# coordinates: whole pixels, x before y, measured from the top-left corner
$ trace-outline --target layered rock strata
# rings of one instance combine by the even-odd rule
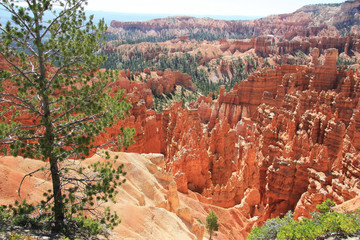
[[[233,21],[217,20],[209,18],[177,17],[159,18],[148,21],[128,22],[112,21],[108,31],[118,36],[123,39],[133,35],[136,39],[140,39],[148,37],[159,37],[164,38],[164,36],[181,37],[183,42],[186,38],[182,37],[199,32],[209,33],[208,34],[221,36],[225,32],[232,38],[232,36],[244,38],[270,35],[277,36],[282,36],[287,39],[314,37],[316,36],[321,37],[327,36],[338,37],[345,32],[353,33],[360,23],[360,16],[359,12],[360,0],[352,0],[339,4],[314,4],[303,7],[292,13],[286,14],[273,15],[259,19],[247,21]],[[259,38],[258,46],[263,45],[263,38]],[[245,49],[248,44],[244,44],[240,49]],[[327,45],[324,49],[331,47]]]
[[[255,222],[259,224],[268,218],[283,215],[289,210],[294,211],[295,217],[308,216],[314,210],[317,204],[328,198],[340,203],[359,196],[360,192],[360,101],[360,71],[338,70],[336,64],[338,51],[334,49],[325,50],[324,65],[319,64],[320,49],[311,49],[312,61],[308,66],[283,65],[273,69],[268,68],[259,70],[228,92],[224,88],[220,89],[217,100],[204,96],[200,98],[188,108],[184,108],[181,103],[175,103],[161,114],[151,110],[153,94],[146,82],[131,82],[126,72],[120,73],[120,78],[112,87],[113,93],[125,87],[127,97],[132,103],[133,107],[129,115],[97,139],[99,142],[104,141],[111,135],[118,134],[118,129],[124,126],[135,127],[135,142],[127,151],[145,153],[156,152],[166,155],[161,166],[162,172],[148,163],[150,171],[163,181],[167,181],[166,201],[161,201],[157,206],[177,214],[183,221],[191,223],[196,216],[183,209],[176,199],[187,196],[186,201],[192,204],[201,203],[220,212],[230,209],[226,214],[235,216],[228,224],[221,219],[222,230],[228,237],[235,233],[230,226],[232,221],[241,226],[238,235],[244,238]],[[191,79],[186,75],[171,72],[155,73],[150,70],[147,74],[150,84],[152,79],[157,79],[156,87],[171,90],[176,83],[192,88]],[[199,226],[193,226],[188,236],[199,235]],[[144,203],[143,197],[138,196],[139,205]]]
[[[318,63],[319,49],[312,52],[313,60],[309,66],[299,66],[285,65],[272,69],[263,69],[255,73],[245,81],[239,83],[228,93],[223,87],[216,102],[209,97],[201,97],[192,105],[192,109],[184,109],[180,103],[176,103],[155,118],[159,121],[153,126],[160,131],[151,137],[160,143],[159,152],[165,154],[165,168],[173,174],[179,191],[189,194],[196,191],[199,201],[227,208],[237,206],[247,209],[245,214],[248,218],[257,217],[259,222],[271,217],[280,216],[290,210],[294,211],[296,217],[307,216],[314,210],[316,205],[328,198],[340,203],[360,195],[359,169],[357,165],[360,160],[359,141],[360,116],[359,112],[359,72],[338,70],[336,65],[337,49],[326,49],[324,65]],[[138,151],[146,151],[146,143],[142,146]],[[145,132],[143,138],[148,138]]]

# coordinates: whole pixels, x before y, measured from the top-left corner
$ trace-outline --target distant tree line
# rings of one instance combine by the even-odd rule
[[[106,33],[106,41],[120,41],[126,44],[135,44],[143,42],[163,42],[174,39],[178,38],[178,31],[166,29],[164,29],[155,32],[155,35],[149,36],[146,32],[139,30],[124,31],[115,33]],[[214,41],[224,39],[240,39],[249,38],[253,35],[250,32],[245,30],[241,32],[230,32],[223,30],[217,30],[201,29],[189,28],[185,30],[184,35],[188,36],[190,40],[195,40],[199,42],[206,40],[207,41]]]
[[[108,56],[103,66],[105,69],[123,69],[128,70],[132,73],[138,72],[142,72],[147,68],[156,68],[157,70],[164,71],[167,69],[174,71],[180,71],[191,76],[193,82],[198,89],[189,96],[189,93],[180,95],[177,93],[166,93],[166,95],[159,95],[154,92],[154,109],[160,112],[170,104],[172,100],[183,101],[185,104],[194,100],[200,95],[208,96],[211,92],[214,99],[217,96],[220,86],[224,85],[228,91],[232,89],[236,83],[248,78],[248,73],[245,67],[246,60],[249,69],[256,69],[259,65],[258,61],[248,55],[243,61],[242,57],[232,61],[232,71],[231,76],[224,72],[217,81],[210,80],[210,72],[216,72],[216,69],[221,63],[220,57],[216,63],[211,63],[208,61],[204,61],[200,52],[196,54],[183,53],[177,54],[171,54],[169,49],[156,45],[143,50],[136,47],[130,50],[122,50],[118,49],[109,53],[104,51],[100,54]],[[130,74],[130,80],[135,80],[133,74]],[[141,81],[147,81],[141,77],[137,79]],[[175,48],[175,52],[182,51]]]

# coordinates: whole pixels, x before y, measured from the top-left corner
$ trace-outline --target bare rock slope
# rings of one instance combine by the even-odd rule
[[[114,204],[108,204],[120,217],[123,222],[112,231],[110,239],[202,239],[207,235],[205,228],[206,216],[212,209],[219,216],[220,228],[217,239],[245,239],[246,234],[254,222],[246,218],[245,214],[247,209],[241,206],[226,209],[199,202],[197,193],[184,194],[177,191],[177,185],[172,175],[164,170],[165,162],[162,154],[113,153],[110,156],[119,156],[118,164],[124,164],[124,169],[127,173],[126,182],[118,188],[119,193]],[[43,192],[52,187],[46,174],[38,172],[31,177],[26,178],[22,186],[20,197],[17,191],[20,181],[25,174],[46,164],[37,160],[9,157],[1,157],[0,162],[0,181],[7,184],[0,184],[0,204],[11,204],[15,200],[21,200],[26,198],[28,202],[39,202]],[[97,154],[81,163],[86,166],[97,161],[106,161]],[[77,166],[80,162],[72,161],[73,165]]]

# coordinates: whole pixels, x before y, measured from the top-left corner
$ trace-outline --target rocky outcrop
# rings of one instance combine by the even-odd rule
[[[354,0],[356,1],[346,1],[340,6],[340,10],[339,14],[335,15],[333,21],[334,25],[339,28],[347,28],[352,25],[359,25],[360,23],[360,16],[359,1]]]
[[[209,163],[209,158],[207,152],[207,137],[202,135],[202,128],[197,110],[191,110],[183,109],[181,103],[173,104],[170,109],[163,112],[162,119],[162,147],[163,147],[162,151],[167,157],[166,161],[168,171],[171,171],[174,175],[176,180],[181,187],[182,192],[187,192],[188,189],[198,192],[202,192],[205,187],[209,186],[210,182]]]
[[[109,138],[119,134],[119,129],[126,127],[135,128],[135,133],[133,137],[135,144],[130,145],[126,150],[129,152],[146,153],[158,153],[163,152],[164,147],[162,119],[164,117],[151,109],[153,105],[153,94],[158,93],[159,94],[173,92],[176,84],[194,90],[197,87],[193,84],[190,76],[179,72],[174,72],[167,70],[164,72],[157,71],[157,72],[149,70],[148,75],[144,76],[145,80],[143,82],[135,81],[130,81],[129,78],[124,71],[120,71],[120,77],[111,87],[112,94],[124,89],[127,100],[131,102],[132,106],[130,112],[124,119],[119,121],[97,138],[95,143],[100,145],[106,142]],[[125,150],[120,146],[119,150]]]
[[[276,45],[277,47],[273,49],[279,54],[294,53],[297,51],[301,51],[307,54],[314,48],[318,48],[322,52],[327,49],[334,48],[338,49],[339,53],[343,52],[348,55],[353,55],[354,52],[358,51],[359,45],[359,39],[358,35],[352,34],[347,35],[349,36],[343,37],[338,36],[334,37],[325,36],[319,37],[299,38],[291,40],[281,39],[279,41]]]
[[[174,37],[191,36],[191,34],[201,31],[214,35],[218,34],[219,36],[224,35],[220,33],[226,32],[231,36],[243,37],[241,38],[272,35],[279,36],[283,36],[288,39],[293,39],[294,37],[335,36],[339,36],[341,31],[349,31],[351,27],[359,25],[360,21],[359,7],[360,3],[359,0],[347,1],[341,4],[322,4],[306,6],[290,14],[286,14],[274,15],[256,20],[244,21],[232,21],[216,20],[208,18],[176,17],[161,18],[143,22],[122,22],[114,20],[110,25],[109,32],[122,36],[129,36],[129,32],[136,33],[136,38],[143,38],[149,36],[163,36],[165,31],[167,36]],[[262,47],[264,38],[259,38],[256,44]],[[248,43],[242,45],[240,49],[245,50]]]
[[[165,154],[166,169],[173,174],[179,191],[189,194],[196,192],[199,201],[227,208],[235,206],[249,219],[255,217],[260,222],[270,217],[280,216],[290,210],[295,211],[295,217],[306,216],[320,203],[328,197],[338,203],[352,199],[360,194],[358,165],[359,159],[359,72],[338,70],[336,64],[338,51],[334,49],[325,50],[324,65],[318,64],[319,49],[312,49],[312,63],[306,66],[283,65],[273,69],[263,69],[256,72],[245,81],[241,82],[228,92],[222,87],[215,102],[210,97],[201,97],[191,106],[195,109],[184,109],[180,103],[175,103],[161,115],[160,152]],[[181,213],[185,220],[187,215],[186,211]]]
[[[320,203],[328,197],[339,203],[351,199],[360,193],[358,182],[359,172],[357,165],[359,158],[359,72],[338,70],[336,65],[338,49],[325,50],[324,65],[319,64],[319,49],[312,49],[312,62],[307,66],[282,65],[274,69],[263,69],[256,72],[245,81],[236,84],[232,90],[227,92],[221,87],[216,102],[210,97],[201,97],[192,105],[192,109],[184,109],[181,103],[175,103],[161,114],[151,113],[141,101],[135,102],[132,115],[134,126],[139,134],[137,143],[128,150],[142,152],[151,151],[165,154],[165,169],[173,175],[179,191],[185,193],[197,192],[199,201],[223,207],[239,206],[244,215],[250,218],[257,216],[260,221],[283,214],[289,210],[295,211],[295,216],[307,216]],[[186,211],[180,214],[186,220]]]
[[[245,214],[249,207],[259,202],[259,193],[255,190],[248,191],[247,198],[242,202],[243,206],[238,206],[225,209],[208,204],[199,202],[197,193],[182,194],[177,191],[177,186],[172,175],[165,170],[165,162],[163,154],[141,154],[117,152],[109,152],[111,158],[118,156],[117,164],[124,164],[123,169],[126,173],[126,182],[117,188],[118,194],[116,198],[116,203],[109,202],[105,204],[119,215],[121,223],[109,232],[108,239],[132,238],[141,239],[202,239],[209,236],[205,229],[206,216],[211,211],[215,211],[219,220],[219,227],[218,238],[231,240],[244,239],[255,221],[248,218]],[[1,157],[0,162],[0,181],[8,183],[0,185],[0,204],[13,204],[14,200],[22,201],[25,197],[28,203],[36,203],[40,201],[39,197],[51,187],[50,180],[45,172],[38,172],[29,177],[22,183],[21,194],[16,191],[24,174],[45,166],[44,162],[38,160],[9,157]],[[101,156],[101,150],[95,156],[81,161],[71,160],[67,164],[86,167],[97,161],[103,162],[107,160]],[[103,211],[103,207],[98,207],[97,211]]]
[[[336,65],[338,53],[338,49],[326,49],[322,58],[320,48],[310,50],[312,58],[310,65],[282,65],[274,69],[268,68],[259,69],[246,80],[235,85],[232,90],[226,92],[225,87],[220,88],[217,99],[213,100],[211,95],[201,97],[188,108],[184,108],[181,102],[174,103],[160,114],[151,110],[154,90],[171,91],[177,83],[190,89],[193,87],[189,76],[176,72],[167,71],[161,72],[147,69],[143,74],[145,81],[130,81],[130,72],[124,71],[120,72],[119,80],[112,85],[112,93],[125,89],[126,96],[133,106],[129,115],[95,140],[100,143],[115,135],[121,127],[127,126],[135,128],[134,143],[126,151],[144,153],[161,153],[165,155],[163,161],[152,154],[146,167],[166,190],[163,197],[156,198],[156,211],[164,210],[173,212],[183,223],[193,226],[187,230],[199,238],[204,235],[203,226],[197,224],[195,218],[204,220],[204,212],[194,214],[181,204],[182,199],[190,197],[187,201],[192,204],[203,204],[208,210],[212,209],[225,216],[230,213],[237,216],[231,223],[240,226],[238,230],[232,230],[230,225],[223,223],[220,231],[228,237],[235,235],[245,237],[255,223],[259,224],[270,217],[280,216],[290,210],[294,211],[295,217],[306,216],[320,203],[328,197],[339,204],[360,195],[359,177],[360,147],[360,74],[358,69],[353,71],[338,69]],[[146,205],[149,197],[139,194],[134,198],[142,206]],[[138,207],[132,207],[132,211],[145,211]],[[23,122],[32,120],[23,116]],[[5,168],[5,176],[9,173]]]
[[[160,95],[164,93],[172,93],[176,86],[181,86],[192,91],[196,91],[196,87],[192,81],[191,77],[189,75],[181,73],[180,71],[172,71],[168,69],[163,72],[161,71],[156,71],[156,69],[151,70],[147,67],[142,74],[138,73],[140,79],[141,75],[141,81],[130,81],[130,74],[129,70],[125,71],[123,70],[119,72],[119,79],[111,86],[113,92],[125,89],[127,93],[131,93],[136,92],[141,93],[136,96],[131,95],[127,97],[134,98],[139,99],[133,101],[138,101],[141,97],[145,102],[147,108],[152,108],[153,100],[153,95]]]
[[[226,40],[221,40],[220,43],[220,48],[222,52],[224,52],[228,51],[232,54],[233,54],[237,51],[243,53],[251,49],[254,49],[255,53],[259,55],[260,56],[269,56],[267,55],[271,52],[270,47],[270,45],[273,44],[274,38],[272,37],[253,37],[249,40],[243,41],[236,40],[236,41],[229,42]]]

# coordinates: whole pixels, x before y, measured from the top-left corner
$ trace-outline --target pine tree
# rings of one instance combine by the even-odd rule
[[[207,215],[206,220],[206,229],[208,230],[210,237],[209,239],[211,240],[212,238],[213,233],[216,231],[218,231],[219,224],[218,222],[218,218],[214,211],[212,211]]]
[[[51,208],[53,213],[56,231],[63,231],[67,214],[86,209],[84,203],[93,204],[94,197],[100,199],[113,198],[119,177],[124,175],[120,167],[111,171],[112,164],[94,164],[93,169],[96,173],[96,179],[75,186],[73,181],[82,179],[68,177],[70,168],[61,163],[70,158],[82,159],[99,146],[94,146],[94,138],[127,113],[130,106],[125,100],[121,91],[113,96],[109,94],[111,85],[118,77],[112,72],[97,71],[106,58],[95,54],[104,41],[106,27],[103,20],[94,26],[92,15],[88,20],[84,11],[85,0],[1,0],[0,5],[3,9],[11,14],[11,20],[4,26],[0,26],[0,60],[5,61],[4,68],[0,73],[0,146],[3,154],[40,159],[49,162],[52,181],[52,192],[47,201],[53,200]],[[112,139],[100,147],[108,147],[120,144],[126,145],[130,142],[132,130],[126,129],[122,136]],[[83,199],[75,199],[75,192],[83,190]],[[25,116],[34,121],[20,121],[19,116]],[[81,168],[76,174],[82,176],[85,174]],[[68,207],[65,203],[69,203],[73,207]]]

